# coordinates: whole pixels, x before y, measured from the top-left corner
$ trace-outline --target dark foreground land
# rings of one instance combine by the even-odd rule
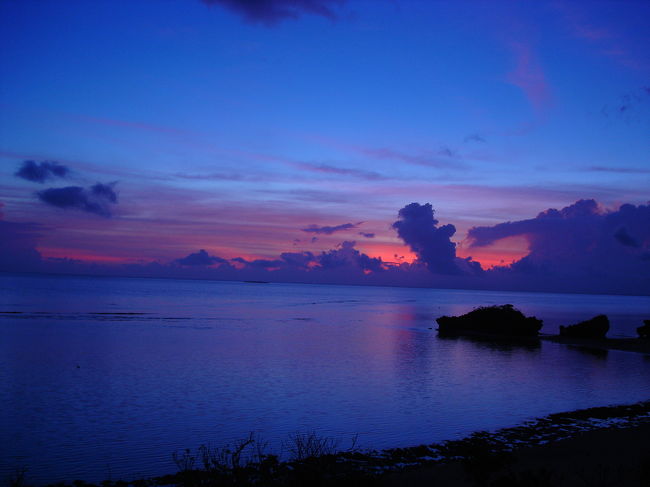
[[[288,448],[292,461],[281,461],[274,455],[264,453],[264,445],[253,436],[225,448],[206,448],[177,452],[174,456],[178,469],[177,473],[154,478],[129,481],[106,481],[96,484],[102,487],[205,486],[361,486],[501,486],[543,487],[550,486],[650,486],[650,401],[630,405],[601,407],[555,414],[514,427],[491,432],[478,432],[464,439],[428,445],[379,451],[361,451],[353,448],[341,451],[333,440],[312,435],[296,435]],[[19,473],[8,483],[12,487],[30,486],[28,478]],[[71,484],[51,484],[59,486],[92,487],[90,483],[76,481]]]

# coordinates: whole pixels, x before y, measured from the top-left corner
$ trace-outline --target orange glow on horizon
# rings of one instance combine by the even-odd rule
[[[498,266],[507,266],[529,254],[528,241],[525,236],[517,236],[502,239],[487,247],[465,248],[459,245],[457,248],[457,255],[462,258],[466,258],[471,256],[473,260],[479,262],[484,269],[489,269]]]
[[[402,263],[411,263],[417,259],[417,255],[404,245],[382,242],[363,242],[362,244],[358,243],[357,248],[362,252],[367,254],[371,257],[380,257],[384,262],[401,264]]]

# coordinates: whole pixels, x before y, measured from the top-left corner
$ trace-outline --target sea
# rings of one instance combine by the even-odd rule
[[[650,355],[618,351],[596,351],[548,342],[525,345],[436,336],[436,317],[464,313],[476,307],[508,303],[544,321],[543,333],[556,333],[559,327],[606,313],[611,321],[610,337],[633,337],[644,319],[650,319],[650,297],[299,284],[13,274],[0,274],[0,482],[25,469],[25,481],[36,485],[78,479],[93,481],[141,478],[177,472],[172,454],[204,445],[225,446],[254,433],[275,453],[283,454],[291,435],[313,433],[347,448],[356,439],[356,447],[374,449],[410,446],[463,437],[475,431],[497,429],[556,412],[602,405],[628,403],[650,399]]]

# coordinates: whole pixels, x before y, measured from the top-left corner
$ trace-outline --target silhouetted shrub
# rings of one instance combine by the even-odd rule
[[[604,338],[609,330],[609,321],[606,315],[599,315],[591,319],[572,325],[566,326],[560,326],[560,335],[565,337],[580,338]]]

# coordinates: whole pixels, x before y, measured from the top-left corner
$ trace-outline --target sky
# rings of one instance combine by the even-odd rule
[[[233,0],[93,0],[0,0],[0,235],[0,270],[120,275],[559,291],[650,294],[650,7],[646,1],[603,1]]]

